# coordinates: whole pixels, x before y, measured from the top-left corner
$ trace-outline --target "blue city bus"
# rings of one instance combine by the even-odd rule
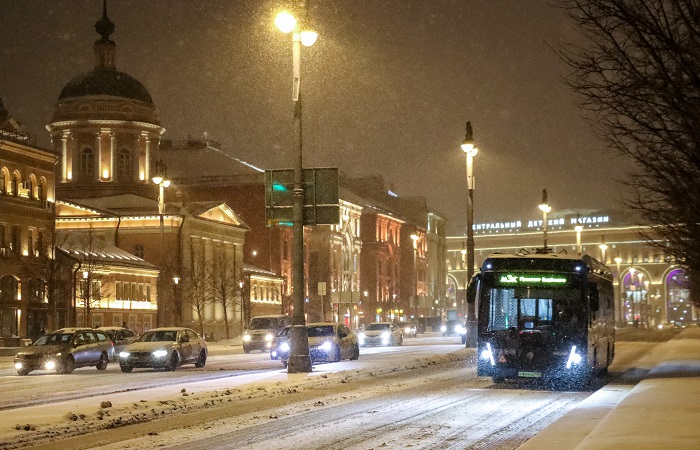
[[[473,277],[468,287],[468,302],[477,301],[478,321],[477,353],[478,359],[477,372],[479,376],[491,376],[496,384],[508,379],[555,379],[568,382],[585,382],[592,375],[606,372],[614,357],[615,347],[614,308],[614,292],[611,272],[607,266],[589,256],[575,257],[563,254],[491,254],[484,260],[480,272]]]

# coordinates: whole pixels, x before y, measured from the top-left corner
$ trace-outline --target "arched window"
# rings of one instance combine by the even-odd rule
[[[692,321],[692,315],[693,305],[690,297],[689,278],[683,269],[676,269],[669,273],[666,279],[667,301],[667,320],[679,326],[683,326]]]
[[[17,196],[19,195],[20,178],[18,173],[15,173],[12,179],[11,185],[11,189],[12,195]]]
[[[46,180],[42,178],[39,182],[37,188],[37,199],[43,201],[48,200],[46,199],[46,195],[45,188]]]
[[[4,276],[0,277],[0,299],[3,303],[7,303],[14,302],[18,301],[17,295],[18,285],[17,279],[13,276],[9,275]]]
[[[132,160],[130,151],[126,149],[121,149],[118,155],[117,170],[117,174],[120,179],[125,180],[131,179],[133,174],[132,167]]]
[[[0,169],[0,194],[2,194],[6,193],[6,191],[7,185],[6,187],[7,179],[7,172],[5,168]]]
[[[85,148],[81,151],[80,170],[81,174],[85,176],[93,175],[94,169],[94,156],[92,148]]]
[[[34,194],[35,196],[34,188],[36,184],[34,176],[32,175],[27,181],[27,190],[28,198],[33,200],[35,198]]]

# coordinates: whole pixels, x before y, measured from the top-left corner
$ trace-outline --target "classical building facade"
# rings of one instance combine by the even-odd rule
[[[658,246],[650,244],[643,236],[652,233],[649,227],[637,225],[637,221],[628,213],[620,211],[567,211],[550,213],[548,218],[547,245],[553,252],[565,252],[571,254],[584,253],[604,262],[612,269],[616,290],[616,319],[618,326],[659,327],[670,322],[680,326],[698,322],[700,315],[690,296],[687,276],[682,266],[670,256],[664,254]],[[476,271],[486,256],[492,253],[534,252],[544,244],[542,220],[513,220],[474,225]],[[464,296],[464,287],[467,280],[462,249],[466,238],[462,236],[448,236],[449,301],[459,303]]]
[[[229,337],[242,328],[243,247],[248,226],[222,201],[185,201],[177,196],[178,188],[168,180],[167,169],[159,157],[160,140],[164,130],[149,92],[137,79],[116,69],[116,45],[110,38],[115,28],[105,10],[95,27],[100,37],[94,44],[95,64],[94,69],[69,81],[61,91],[48,126],[54,151],[61,156],[56,190],[58,201],[56,228],[63,232],[90,234],[107,245],[116,247],[149,264],[137,275],[145,279],[135,281],[115,280],[113,292],[104,296],[109,303],[97,302],[83,323],[109,322],[107,309],[120,305],[123,310],[122,316],[135,316],[134,328],[142,331],[153,326],[180,325],[190,326],[210,336]],[[158,268],[157,284],[152,282],[152,267]],[[116,312],[109,312],[113,324]]]
[[[49,299],[46,294],[46,279],[42,269],[48,256],[53,217],[54,185],[54,169],[58,156],[51,151],[32,145],[21,124],[11,117],[0,99],[0,338],[8,345],[17,344],[20,338],[35,339],[49,322]]]

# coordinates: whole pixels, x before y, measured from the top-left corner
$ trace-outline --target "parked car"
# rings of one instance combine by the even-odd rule
[[[271,348],[274,337],[284,327],[292,324],[292,317],[285,315],[267,315],[254,317],[251,320],[248,328],[243,336],[243,349],[245,353],[249,353],[253,350],[259,350],[266,353]]]
[[[323,362],[337,362],[343,359],[357,360],[359,357],[359,340],[356,334],[350,330],[347,326],[341,323],[327,322],[321,322],[317,323],[310,323],[306,325],[310,358],[312,363]],[[287,327],[288,332],[284,336],[280,337],[280,341],[278,345],[278,356],[286,368],[288,362],[290,349],[289,340],[289,331],[292,327]]]
[[[398,326],[402,331],[404,337],[416,337],[417,335],[417,326],[415,323],[405,322],[398,322],[397,324]]]
[[[278,331],[278,332],[273,339],[270,350],[270,357],[272,360],[276,360],[280,359],[280,349],[281,345],[285,350],[283,350],[289,352],[288,343],[285,347],[283,344],[287,343],[289,330],[291,326],[287,326]]]
[[[207,342],[192,329],[180,327],[154,328],[146,332],[135,342],[127,346],[119,355],[119,362],[122,372],[130,372],[135,368],[163,368],[169,370],[174,370],[181,365],[191,363],[200,368],[205,366],[208,354]]]
[[[358,335],[360,346],[377,346],[402,345],[403,337],[401,329],[393,322],[375,322],[365,326],[362,332]]]
[[[120,351],[123,351],[126,346],[136,341],[138,337],[134,332],[124,327],[99,327],[97,329],[105,332],[111,339],[114,345],[114,350],[113,359],[118,360]]]
[[[442,336],[446,336],[459,335],[462,339],[462,343],[466,343],[466,331],[465,324],[459,320],[447,320],[441,327]]]
[[[67,374],[79,367],[94,366],[99,370],[105,370],[113,353],[113,343],[107,334],[103,331],[86,328],[63,328],[47,334],[39,338],[30,346],[20,351],[15,355],[14,362],[15,369],[19,375],[25,375],[35,370],[47,370]]]

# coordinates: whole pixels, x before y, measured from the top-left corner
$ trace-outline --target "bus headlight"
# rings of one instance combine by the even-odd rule
[[[480,355],[481,359],[485,360],[489,362],[491,366],[495,366],[495,361],[490,343],[486,343],[486,344],[485,348],[481,351]]]
[[[458,325],[455,327],[455,331],[459,334],[461,335],[466,334],[466,330],[462,325]]]
[[[569,369],[575,364],[579,364],[581,362],[582,358],[580,354],[576,351],[576,346],[572,346],[566,365],[566,368]]]

